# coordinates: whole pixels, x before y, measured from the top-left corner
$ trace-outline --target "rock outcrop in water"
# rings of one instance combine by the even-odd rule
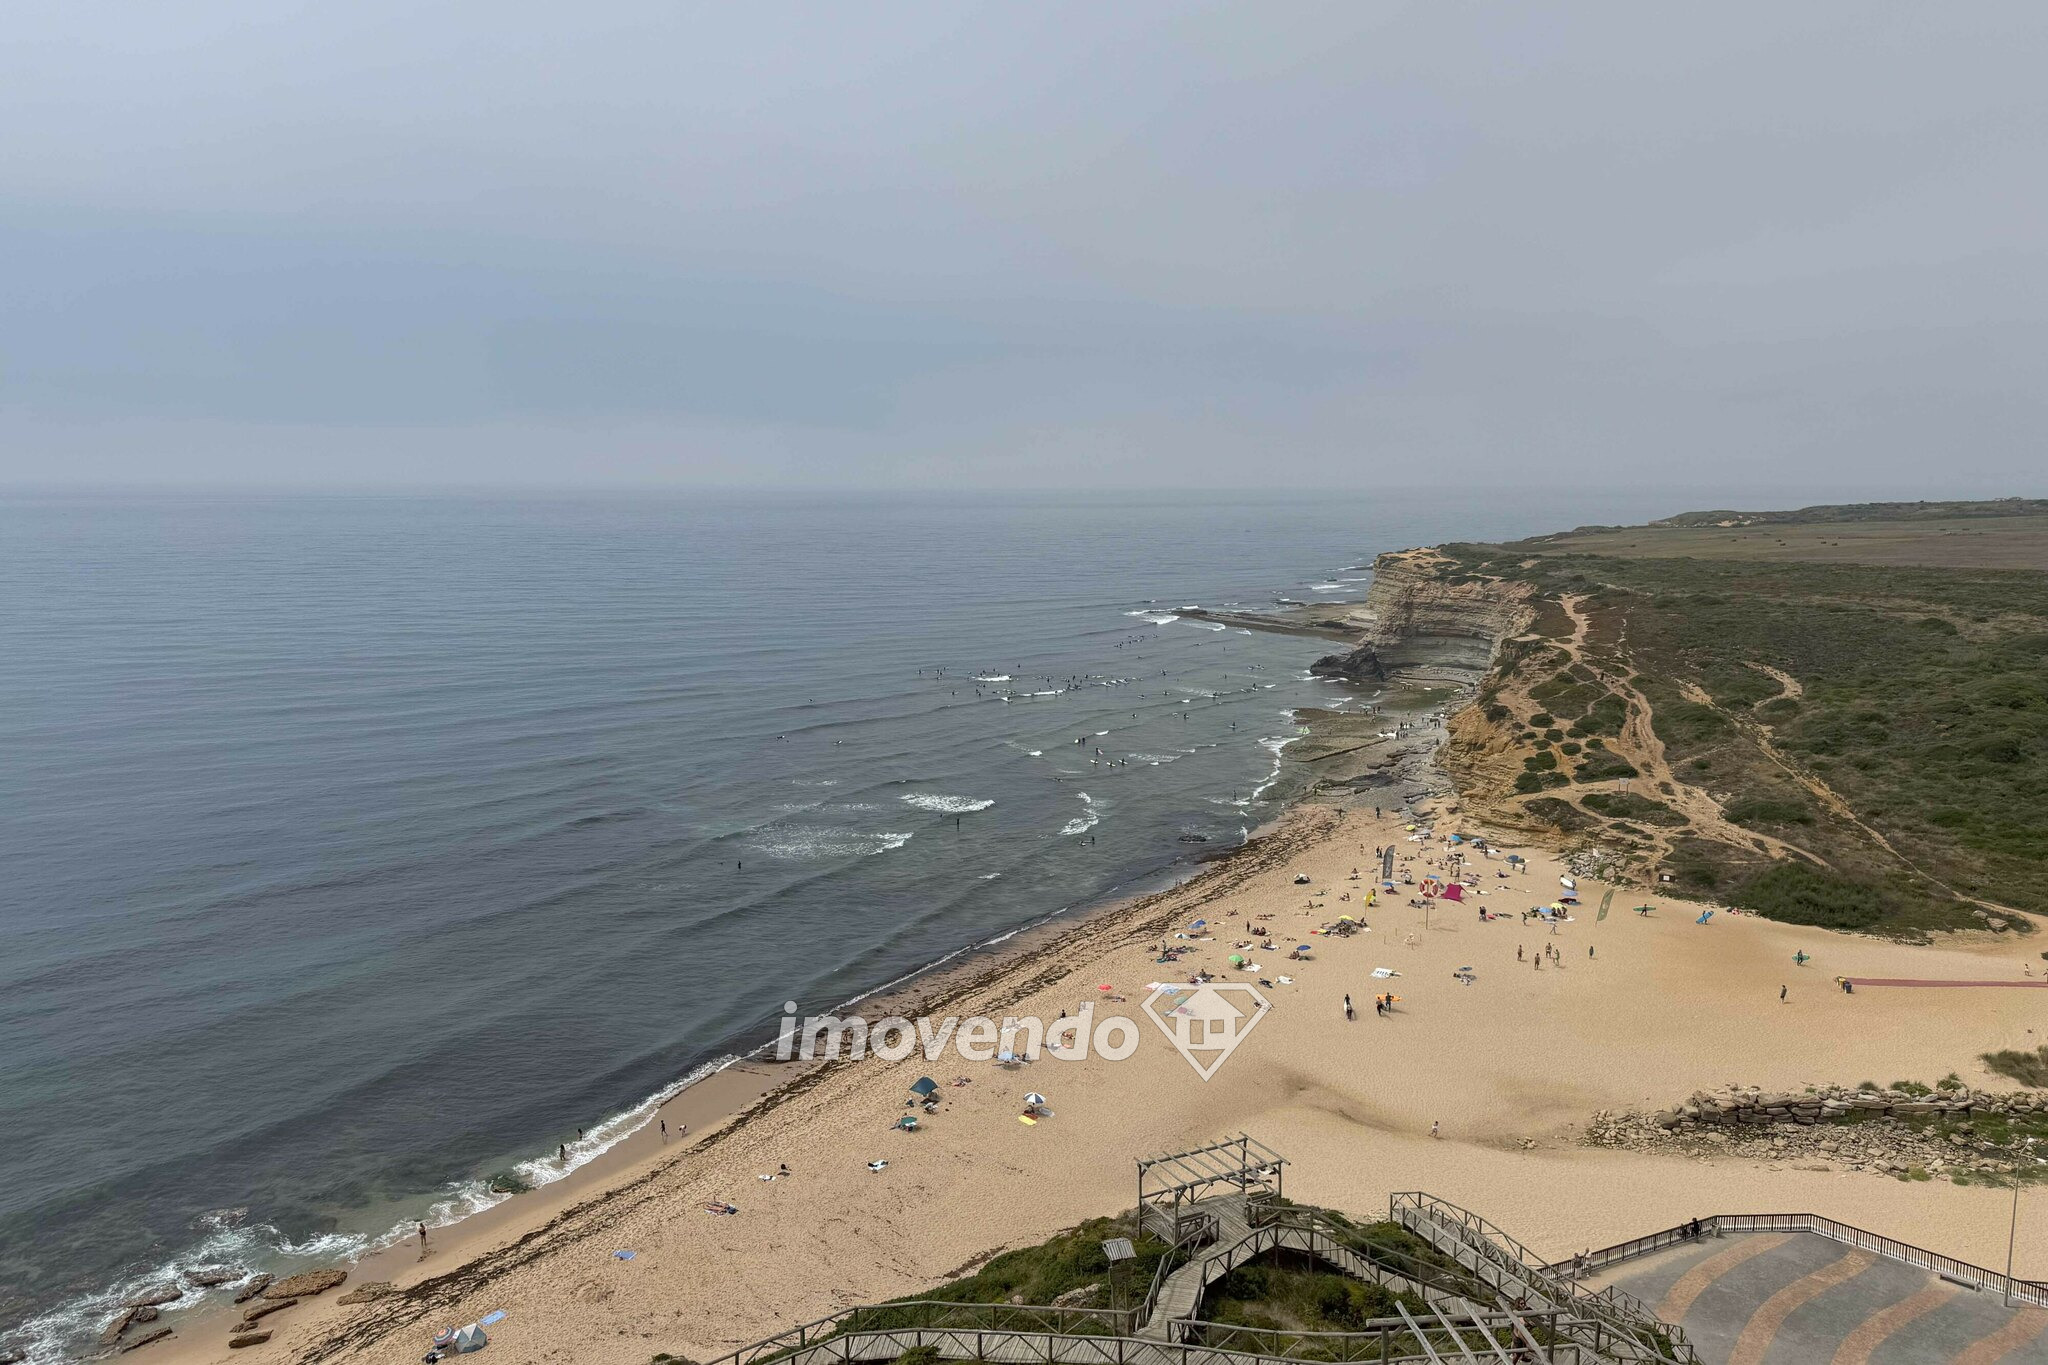
[[[1355,682],[1381,686],[1386,680],[1386,672],[1373,645],[1367,642],[1346,653],[1327,655],[1310,664],[1309,673],[1318,676],[1343,678]]]

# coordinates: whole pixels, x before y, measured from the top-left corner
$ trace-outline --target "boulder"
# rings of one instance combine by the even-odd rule
[[[272,1282],[273,1276],[268,1273],[259,1273],[237,1292],[233,1301],[239,1304],[254,1298],[261,1293]]]
[[[167,1285],[153,1289],[124,1301],[124,1307],[153,1306],[174,1301],[182,1297],[184,1290],[176,1285]]]
[[[101,1333],[98,1342],[100,1346],[107,1347],[115,1344],[133,1321],[140,1308],[130,1307],[122,1310],[111,1319]]]
[[[300,1273],[269,1285],[263,1291],[263,1297],[271,1299],[285,1299],[317,1294],[341,1285],[347,1278],[347,1271],[330,1268]]]
[[[266,1298],[245,1311],[243,1324],[247,1326],[275,1312],[294,1306],[298,1299],[270,1299]]]
[[[120,1347],[122,1353],[130,1352],[136,1350],[172,1335],[172,1329],[168,1327],[161,1327]]]
[[[194,1287],[205,1288],[215,1287],[241,1278],[246,1272],[239,1268],[227,1267],[205,1267],[186,1271],[186,1281]]]
[[[272,1332],[267,1331],[240,1333],[230,1337],[228,1344],[231,1349],[239,1349],[262,1344],[271,1339]]]
[[[368,1303],[397,1295],[399,1292],[391,1282],[365,1282],[336,1301],[342,1304]]]
[[[157,1307],[150,1305],[143,1305],[132,1310],[131,1325],[152,1322],[158,1319],[160,1312]]]

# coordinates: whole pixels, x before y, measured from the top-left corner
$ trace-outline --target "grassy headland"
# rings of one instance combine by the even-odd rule
[[[1458,580],[1499,580],[1533,587],[1534,628],[1506,644],[1450,759],[1476,798],[1498,811],[1595,841],[1641,872],[1669,874],[1681,888],[1793,922],[1911,937],[1933,930],[2031,927],[2013,909],[2048,914],[2048,886],[2036,875],[2048,850],[2048,572],[1981,566],[1982,559],[2048,561],[2048,515],[2012,515],[2004,502],[1983,518],[1954,503],[1930,517],[1913,504],[1895,520],[1842,520],[1831,507],[1781,514],[1691,514],[1654,527],[1595,530],[1510,544],[1442,546]],[[1886,547],[1879,564],[1785,558],[1801,539],[1840,541],[1853,528]],[[1973,524],[2000,528],[1994,555],[1955,527]],[[1701,518],[1764,517],[1735,536]]]

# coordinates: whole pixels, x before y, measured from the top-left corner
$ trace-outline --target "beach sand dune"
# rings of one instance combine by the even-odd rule
[[[1289,1195],[1370,1218],[1395,1190],[1422,1189],[1479,1210],[1544,1254],[1560,1256],[1713,1212],[1810,1210],[1982,1264],[2003,1264],[2009,1196],[1996,1190],[1583,1147],[1576,1136],[1596,1109],[1665,1107],[1697,1089],[1742,1082],[1771,1089],[1960,1074],[1969,1084],[1998,1085],[1974,1060],[1985,1050],[2036,1044],[2042,1004],[2032,991],[1836,990],[1834,976],[2016,978],[2033,946],[2011,940],[1916,948],[1721,914],[1700,926],[1693,906],[1620,890],[1605,921],[1594,917],[1604,886],[1581,879],[1586,908],[1554,934],[1517,914],[1556,895],[1559,864],[1533,849],[1528,872],[1497,879],[1504,862],[1479,863],[1489,894],[1422,912],[1401,903],[1362,908],[1373,847],[1393,842],[1405,860],[1431,851],[1393,820],[1311,804],[1294,810],[1255,852],[1168,893],[1044,931],[1031,952],[966,982],[947,1012],[1055,1016],[1062,1010],[1135,1015],[1149,982],[1184,979],[1198,966],[1239,981],[1227,961],[1249,915],[1268,915],[1277,952],[1250,950],[1273,1007],[1210,1081],[1202,1081],[1149,1020],[1130,1059],[1044,1060],[1015,1072],[948,1056],[825,1066],[771,1097],[750,1117],[663,1147],[643,1143],[600,1173],[509,1202],[493,1220],[444,1231],[430,1257],[363,1268],[358,1278],[395,1278],[408,1295],[354,1308],[320,1303],[279,1315],[268,1355],[301,1361],[417,1359],[433,1330],[503,1308],[491,1352],[507,1361],[639,1363],[662,1351],[703,1359],[846,1305],[916,1292],[986,1255],[1135,1203],[1134,1157],[1246,1130],[1290,1158]],[[941,1107],[916,1134],[892,1131],[913,1078],[939,1078]],[[158,1356],[226,1359],[225,1332],[193,1326]],[[2018,1271],[2048,1275],[2048,1224],[2022,1222]],[[1155,964],[1157,944],[1199,916],[1210,924],[1180,964]],[[1372,931],[1342,939],[1307,935],[1342,912],[1364,916]],[[1056,1115],[1032,1127],[1017,1122],[1023,1094],[1046,1093]],[[1391,987],[1402,999],[1392,1017],[1376,1017],[1371,997]],[[1294,942],[1316,944],[1312,962],[1281,962]],[[742,1099],[768,1080],[730,1080]],[[715,1200],[738,1205],[735,1217],[705,1211]],[[1557,962],[1516,961],[1555,946]]]

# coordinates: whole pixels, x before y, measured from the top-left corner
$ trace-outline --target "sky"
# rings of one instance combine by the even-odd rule
[[[0,47],[0,483],[938,488],[1441,486],[1475,494],[1545,482],[1707,489],[1767,506],[1773,493],[1940,497],[2047,493],[2048,7],[2035,0],[1948,4],[1318,3],[788,3],[198,0],[176,5],[17,0]]]

